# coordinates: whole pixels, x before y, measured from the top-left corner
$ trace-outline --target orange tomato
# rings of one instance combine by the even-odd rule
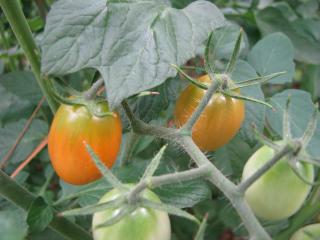
[[[232,98],[219,93],[215,93],[210,100],[208,104],[195,124],[192,130],[192,137],[194,141],[199,147],[201,149],[207,151],[213,151],[227,143],[231,140],[240,128],[245,115],[245,105],[243,101],[238,99]],[[199,104],[206,91],[194,85],[189,85],[180,95],[177,101],[174,114],[175,124],[180,128],[190,117]],[[197,79],[203,83],[211,83],[210,75],[204,75]]]
[[[110,115],[101,118],[92,115],[85,106],[75,105],[64,105],[62,104],[55,115],[50,130],[48,138],[48,148],[51,161],[55,170],[61,179],[68,183],[77,185],[86,184],[98,179],[101,175],[86,149],[84,142],[90,145],[90,146],[107,167],[111,168],[116,160],[118,152],[120,148],[122,132],[122,128],[121,121],[118,114]],[[107,103],[98,103],[98,112],[108,112],[109,108]]]

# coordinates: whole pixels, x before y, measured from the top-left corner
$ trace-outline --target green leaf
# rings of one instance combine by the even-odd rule
[[[253,153],[255,149],[250,147],[246,142],[242,140],[238,134],[236,137],[232,139],[229,143],[215,151],[212,158],[216,166],[227,176],[232,176],[232,178],[239,180],[242,174],[242,170],[245,164],[249,158]]]
[[[259,132],[263,132],[262,131],[264,127],[265,115],[265,108],[263,105],[247,101],[245,103],[245,118],[239,133],[240,137],[248,143],[254,145],[256,142],[255,134],[252,130],[252,124],[255,124]],[[256,77],[258,77],[254,69],[246,62],[239,59],[232,77],[236,82],[239,82]],[[260,85],[253,86],[247,87],[241,89],[241,94],[247,96],[263,101],[264,101],[264,96],[262,91]]]
[[[206,182],[202,180],[195,180],[181,183],[177,183],[169,185],[154,189],[153,190],[160,198],[162,202],[180,208],[185,208],[194,206],[197,203],[206,199],[209,199],[211,195],[210,189]]]
[[[5,209],[7,210],[0,211],[0,233],[1,239],[6,240],[23,240],[27,236],[28,228],[28,227],[25,221],[25,215],[23,211],[19,209]]]
[[[22,118],[26,118],[30,116],[34,107],[39,101],[42,96],[40,89],[32,73],[30,72],[14,72],[6,74],[0,76],[0,121],[6,123],[15,120],[19,120]]]
[[[306,1],[302,1],[302,3],[300,3],[296,10],[303,18],[310,18],[314,17],[317,18],[318,16],[319,4],[318,0],[310,0]]]
[[[294,70],[295,66],[293,61],[294,55],[294,49],[292,43],[288,37],[281,33],[275,33],[270,35],[269,35],[261,40],[253,47],[248,56],[248,61],[255,69],[260,76],[263,76],[278,72],[286,71],[287,73],[270,80],[270,83],[275,83],[279,84],[282,83],[291,82],[294,74]]]
[[[29,239],[32,240],[65,240],[61,235],[53,230],[49,229],[51,228],[46,228],[45,230],[39,233],[35,233],[29,234]]]
[[[18,163],[26,159],[27,157],[48,133],[48,125],[44,120],[36,119],[31,123],[30,127],[21,141],[18,145],[15,151],[10,160],[10,162],[14,163]],[[23,120],[23,119],[17,122],[13,122],[8,124],[4,127],[0,129],[0,159],[2,159],[8,152],[15,142],[19,134],[22,130],[27,120]]]
[[[228,24],[230,25],[224,26],[214,31],[214,39],[213,43],[216,47],[215,54],[215,60],[222,59],[230,59],[238,37],[240,29],[240,26],[232,24]],[[243,51],[247,50],[248,44],[246,41],[247,40],[245,34],[246,33],[243,33],[243,37],[240,48],[240,53]]]
[[[309,63],[314,64],[320,64],[320,46],[319,42],[320,38],[320,20],[310,19],[302,19],[300,18],[292,20],[288,16],[284,15],[282,11],[274,7],[269,6],[257,12],[256,17],[256,21],[259,28],[261,32],[265,35],[276,32],[282,32],[288,36],[292,42],[295,48],[295,59]]]
[[[153,119],[155,119],[162,115],[166,114],[166,110],[168,107],[172,97],[179,92],[179,90],[183,81],[176,78],[171,78],[164,83],[150,91],[159,92],[159,95],[154,95],[137,98],[130,99],[129,102],[132,110],[133,110],[137,117],[146,122],[150,122]]]
[[[287,90],[275,95],[270,99],[270,103],[275,107],[276,111],[267,111],[267,120],[272,129],[280,136],[282,135],[282,119],[286,104],[288,96],[291,95],[291,102],[289,106],[289,119],[291,123],[291,131],[293,137],[301,137],[305,130],[312,115],[314,110],[314,106],[309,93],[299,90]],[[320,116],[318,116],[318,122],[316,130],[314,135],[309,144],[307,148],[308,153],[313,156],[316,157],[320,155]]]
[[[32,72],[25,72],[19,71],[21,72],[13,72],[3,75],[1,75],[0,80],[0,85],[4,87],[7,91],[12,93],[14,94],[24,101],[29,101],[33,104],[36,105],[40,100],[42,96],[42,93]]]
[[[171,68],[170,64],[181,65],[191,58],[200,53],[202,47],[210,31],[224,24],[224,16],[214,4],[202,0],[191,3],[188,7],[181,10],[174,9],[160,1],[153,0],[143,1],[118,1],[112,2],[104,0],[79,0],[77,1],[59,1],[53,4],[48,16],[42,44],[42,71],[47,74],[64,74],[74,72],[84,68],[95,68],[101,72],[107,86],[107,98],[112,108],[116,106],[124,99],[132,95],[159,85],[164,82],[167,78],[175,76],[176,72]]]
[[[33,202],[30,207],[28,211],[27,218],[27,222],[31,231],[34,232],[40,232],[44,230],[46,228],[53,218],[54,214],[52,207],[47,204],[42,197],[37,197]]]
[[[199,220],[191,214],[179,208],[169,205],[161,203],[142,198],[139,202],[140,203],[142,207],[151,208],[161,211],[168,212],[171,216],[171,214],[177,216],[185,218],[200,224]]]
[[[298,17],[294,10],[291,7],[287,2],[281,1],[283,2],[276,2],[271,5],[271,6],[276,8],[276,9],[280,10],[283,15],[289,20],[292,21],[297,19]]]

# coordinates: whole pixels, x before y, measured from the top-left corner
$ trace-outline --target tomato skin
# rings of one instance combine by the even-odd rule
[[[245,105],[243,101],[226,96],[220,93],[215,93],[204,110],[192,129],[192,137],[194,141],[199,147],[201,149],[205,151],[213,151],[229,142],[235,135],[240,128],[245,116]],[[174,113],[175,124],[180,127],[188,120],[199,104],[206,92],[206,90],[201,89],[198,87],[191,84],[181,93],[177,101]],[[211,83],[210,77],[207,74],[197,79],[203,83]]]
[[[107,227],[95,229],[95,226],[101,224],[116,214],[119,209],[110,209],[95,213],[93,216],[92,224],[94,240],[125,240],[123,239],[132,240],[171,240],[171,230],[170,221],[167,213],[152,209],[142,208],[140,207],[130,214],[126,216],[118,222],[113,225]],[[113,189],[102,197],[99,202],[106,202],[114,199],[121,195],[119,189]],[[142,197],[153,201],[160,202],[158,196],[151,191],[147,189],[142,193]]]
[[[245,198],[255,214],[259,217],[266,220],[280,220],[288,218],[297,212],[301,207],[310,192],[311,186],[302,181],[294,172],[290,167],[287,159],[285,156],[249,187],[245,194]],[[274,150],[267,146],[263,146],[254,153],[247,162],[244,167],[242,178],[244,180],[248,178],[274,156]],[[314,169],[313,165],[301,162],[298,162],[298,172],[306,179],[311,182],[313,182],[314,176]]]
[[[107,167],[111,168],[115,161],[121,144],[122,128],[121,121],[118,114],[110,115],[100,118],[92,115],[85,106],[75,105],[71,106],[62,104],[56,113],[51,126],[48,138],[48,148],[51,162],[55,170],[61,179],[68,183],[76,185],[80,185],[89,183],[100,178],[101,174],[95,165],[84,145],[84,141],[91,146],[91,147]],[[108,104],[103,102],[98,104],[98,111],[103,112],[109,111]]]
[[[304,227],[300,229],[292,236],[290,240],[309,240],[320,239],[320,223],[316,223],[318,224],[312,224]],[[307,235],[309,234],[310,236]]]

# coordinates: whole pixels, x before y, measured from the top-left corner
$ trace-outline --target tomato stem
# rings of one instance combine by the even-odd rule
[[[38,83],[52,111],[55,112],[57,108],[57,104],[52,97],[49,92],[49,87],[46,82],[44,78],[41,77],[39,51],[36,45],[34,40],[29,26],[20,6],[19,1],[15,0],[1,0],[0,5],[2,9],[5,14],[7,19],[10,24],[13,31],[28,59],[30,61],[31,67]]]
[[[31,193],[17,183],[8,176],[2,171],[0,169],[0,195],[26,211],[27,211],[33,202],[37,197]],[[50,228],[68,239],[77,239],[90,240],[91,238],[88,232],[87,232],[79,226],[71,222],[65,218],[55,216],[49,225]]]
[[[197,168],[192,169],[176,173],[169,174],[165,174],[160,176],[155,176],[151,178],[145,178],[141,180],[139,184],[137,184],[135,188],[128,194],[127,198],[129,203],[133,204],[138,201],[139,197],[139,195],[144,189],[149,188],[151,189],[170,184],[177,182],[181,182],[188,181],[208,176],[211,172],[211,166],[207,164],[201,166]]]
[[[104,81],[103,78],[99,78],[91,87],[91,88],[86,91],[83,95],[86,100],[90,100],[94,99],[96,95],[100,88],[104,85]]]
[[[181,127],[182,131],[185,130],[191,131],[194,125],[207,105],[213,95],[218,89],[220,86],[220,82],[218,81],[212,81],[211,84],[206,92],[204,96],[199,104],[196,109],[188,120],[182,128]]]
[[[160,126],[155,126],[145,123],[134,116],[128,104],[123,100],[122,105],[131,123],[132,128],[137,134],[150,135],[167,140],[179,145],[195,162],[199,166],[210,166],[210,172],[207,178],[210,182],[220,189],[230,201],[237,211],[252,238],[262,240],[271,240],[270,237],[261,225],[244,199],[242,193],[238,191],[237,186],[222,174],[211,162],[192,140],[191,136],[181,135],[180,131],[176,129],[162,127]]]

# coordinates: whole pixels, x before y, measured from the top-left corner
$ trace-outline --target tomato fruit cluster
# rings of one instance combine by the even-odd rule
[[[219,93],[215,93],[204,110],[192,129],[192,137],[194,141],[199,147],[201,149],[207,151],[212,151],[222,146],[231,140],[235,135],[241,126],[245,115],[245,105],[243,101],[238,99],[232,98]],[[199,104],[206,92],[206,91],[194,85],[189,85],[180,95],[177,101],[174,113],[175,124],[180,127],[188,120]],[[209,75],[204,75],[197,79],[199,82],[208,84],[212,83]]]
[[[86,149],[85,142],[89,145],[104,163],[107,167],[111,168],[115,161],[121,144],[122,127],[120,118],[118,114],[108,115],[104,117],[98,117],[91,114],[85,106],[75,105],[66,105],[62,104],[56,113],[51,126],[48,138],[48,148],[51,161],[55,170],[61,179],[68,183],[77,185],[86,184],[98,179],[101,175]],[[109,112],[108,103],[102,102],[97,104],[97,110],[102,113]]]
[[[142,207],[138,207],[137,209],[114,224],[107,227],[95,228],[99,225],[103,223],[112,217],[116,216],[120,209],[119,208],[113,209],[108,209],[94,214],[92,222],[93,234],[94,240],[122,240],[126,239],[135,240],[171,240],[171,228],[168,213],[152,209]],[[116,189],[114,189],[107,193],[100,199],[100,203],[106,202],[114,200],[124,193]],[[150,190],[146,189],[141,195],[142,197],[156,202],[161,202],[157,195]]]
[[[263,175],[248,188],[245,194],[245,198],[252,209],[257,216],[263,219],[270,220],[280,220],[288,218],[298,211],[304,202],[310,192],[311,186],[306,183],[299,178],[289,165],[287,157],[284,157],[273,166]],[[267,146],[263,146],[252,155],[245,165],[243,172],[243,180],[245,180],[255,173],[262,166],[274,156],[274,150]],[[314,178],[314,169],[313,165],[301,162],[297,162],[297,170],[302,177],[310,182],[312,182]]]

